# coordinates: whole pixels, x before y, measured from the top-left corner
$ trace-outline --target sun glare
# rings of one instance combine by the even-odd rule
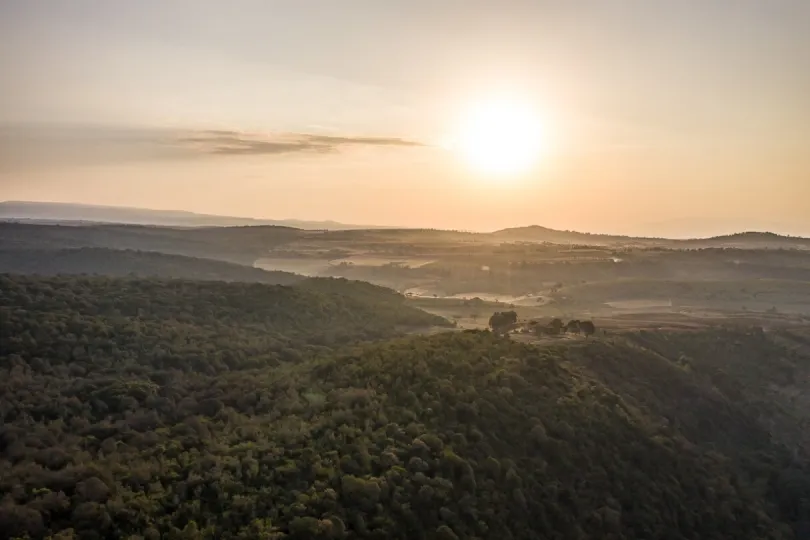
[[[470,166],[477,171],[489,175],[512,175],[524,172],[532,167],[540,157],[546,146],[542,122],[532,107],[519,101],[505,100],[493,100],[475,104],[466,111],[453,146]]]

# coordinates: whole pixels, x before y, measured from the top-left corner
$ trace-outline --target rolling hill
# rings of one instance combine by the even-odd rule
[[[767,232],[748,232],[714,237],[680,240],[682,239],[653,238],[598,234],[556,230],[534,225],[525,227],[509,228],[493,232],[491,236],[505,242],[545,242],[557,244],[571,244],[601,246],[626,246],[649,247],[655,246],[685,249],[712,248],[772,249],[810,249],[810,239],[799,237],[785,236]]]
[[[132,225],[81,225],[75,226],[8,223],[0,223],[0,249],[25,249],[46,250],[88,248],[127,249],[141,251],[151,251],[193,257],[222,260],[241,264],[250,265],[272,248],[302,236],[305,232],[295,228],[268,226],[248,227],[176,228]]]
[[[288,219],[275,220],[202,214],[185,211],[172,211],[125,207],[90,205],[67,203],[47,203],[23,201],[0,201],[0,221],[44,225],[136,225],[171,228],[197,228],[282,227],[314,231],[328,230],[334,232],[329,238],[336,239],[377,238],[388,239],[407,237],[425,240],[432,237],[459,239],[474,236],[478,241],[493,242],[541,242],[603,246],[664,246],[688,248],[693,247],[725,247],[755,249],[780,247],[810,249],[810,239],[764,232],[749,232],[720,236],[682,240],[653,237],[640,237],[558,230],[537,225],[507,228],[488,233],[468,233],[430,229],[410,229],[386,226],[345,224],[333,221],[319,221]],[[374,235],[375,229],[383,234]]]
[[[245,282],[285,285],[300,281],[304,277],[289,272],[269,271],[228,262],[147,251],[123,250],[104,248],[78,248],[53,250],[35,249],[0,249],[0,273],[45,275],[78,274],[113,276],[131,276]]]
[[[273,225],[197,227],[175,227],[75,222],[56,223],[0,222],[0,249],[17,248],[52,249],[90,247],[152,251],[220,260],[250,265],[274,249],[299,242],[311,250],[314,245],[321,249],[391,251],[418,247],[433,252],[479,245],[495,245],[505,243],[544,243],[629,249],[640,248],[695,249],[718,248],[747,249],[795,249],[810,250],[810,239],[752,232],[704,239],[680,240],[605,235],[555,230],[538,226],[505,229],[491,233],[478,233],[424,229],[367,229],[316,231]],[[292,245],[291,252],[301,247]]]
[[[619,334],[534,346],[484,332],[458,332],[390,339],[400,326],[436,322],[421,311],[404,309],[399,296],[374,286],[337,280],[309,280],[293,287],[133,279],[0,277],[0,309],[5,337],[0,348],[0,539],[21,537],[291,539],[380,538],[471,539],[475,538],[738,539],[788,539],[801,537],[808,524],[807,503],[810,498],[803,387],[810,372],[810,335],[800,328],[768,332],[744,327],[688,332]]]

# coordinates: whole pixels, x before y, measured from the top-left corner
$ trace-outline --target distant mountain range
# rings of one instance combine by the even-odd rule
[[[377,235],[400,237],[404,234],[412,236],[439,235],[447,241],[447,235],[460,235],[487,241],[512,242],[542,242],[560,244],[598,245],[650,247],[657,246],[686,248],[729,247],[753,249],[764,248],[793,248],[810,249],[810,239],[764,232],[744,232],[707,238],[677,239],[588,233],[558,230],[536,225],[503,229],[489,233],[465,233],[425,229],[407,229],[383,226],[346,224],[333,221],[312,221],[291,219],[275,220],[202,214],[191,212],[77,204],[9,201],[0,203],[0,221],[43,224],[88,225],[92,224],[133,225],[178,228],[224,228],[220,233],[198,231],[195,236],[203,235],[208,239],[218,236],[217,243],[227,236],[228,243],[241,244],[247,238],[262,245],[272,236],[276,242],[279,235],[296,236],[305,232],[318,230],[345,231],[349,238],[357,239],[358,235],[367,235],[363,231],[375,230]],[[267,226],[290,228],[289,232],[255,230]],[[125,246],[131,249],[153,249],[140,242]],[[233,227],[257,227],[250,231],[224,230]],[[191,250],[182,250],[177,253],[195,256],[201,256]],[[91,246],[117,247],[113,245],[90,243]],[[88,245],[80,241],[74,248]],[[145,235],[148,231],[139,231],[137,235]],[[60,235],[65,236],[68,231],[62,231]],[[128,234],[134,233],[137,229],[131,229]],[[169,231],[160,234],[171,235]]]
[[[661,239],[642,238],[619,235],[610,235],[558,230],[536,225],[508,228],[496,231],[490,234],[505,241],[547,242],[561,244],[573,243],[582,244],[613,244],[626,241],[660,243]]]
[[[291,219],[276,220],[202,214],[186,211],[145,209],[141,208],[61,203],[52,203],[17,201],[0,202],[0,220],[9,221],[22,221],[44,223],[75,221],[95,223],[108,223],[178,227],[258,226],[265,225],[282,226],[308,230],[342,230],[387,228],[378,226],[345,224],[333,221],[315,221]]]
[[[598,234],[556,230],[540,226],[535,225],[523,227],[501,229],[490,234],[504,241],[517,242],[545,242],[559,244],[606,245],[667,246],[686,248],[719,247],[755,249],[760,248],[803,248],[810,249],[810,239],[806,238],[780,235],[768,232],[744,232],[707,238],[683,239],[675,239]]]

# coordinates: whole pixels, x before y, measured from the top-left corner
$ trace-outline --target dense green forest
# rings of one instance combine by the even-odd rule
[[[291,284],[303,278],[289,272],[269,271],[229,262],[148,251],[127,250],[103,248],[49,249],[0,249],[0,273],[48,275],[71,274],[94,274],[110,276],[133,276],[189,279],[196,280],[235,281],[275,284]]]
[[[788,539],[801,527],[810,495],[797,430],[775,431],[791,404],[772,400],[772,411],[755,409],[763,391],[741,400],[734,391],[765,385],[787,388],[808,374],[807,336],[797,331],[771,335],[751,329],[712,330],[701,333],[616,335],[544,347],[520,344],[487,332],[455,332],[362,344],[361,340],[390,338],[406,327],[442,323],[437,318],[404,306],[399,295],[372,285],[341,280],[306,280],[294,287],[171,280],[0,276],[0,538],[437,538]],[[735,358],[764,364],[758,373],[733,368]]]
[[[299,357],[323,347],[394,336],[403,328],[450,324],[445,320],[404,304],[404,298],[390,290],[369,284],[329,278],[305,280],[293,287],[253,284],[129,278],[0,276],[0,304],[3,316],[4,350],[7,354],[25,354],[70,364],[77,349],[88,355],[100,354],[98,361],[173,366],[188,370],[219,370],[266,365],[267,361]],[[42,331],[56,332],[59,344],[44,342],[38,337]],[[69,353],[53,357],[54,345]],[[104,340],[88,341],[103,336]]]

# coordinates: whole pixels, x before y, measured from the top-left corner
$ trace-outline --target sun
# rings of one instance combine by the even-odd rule
[[[529,105],[518,100],[502,99],[494,99],[476,103],[469,107],[463,115],[457,135],[452,145],[472,169],[487,175],[508,176],[526,172],[537,162],[546,148],[546,140],[542,122],[535,110]]]

